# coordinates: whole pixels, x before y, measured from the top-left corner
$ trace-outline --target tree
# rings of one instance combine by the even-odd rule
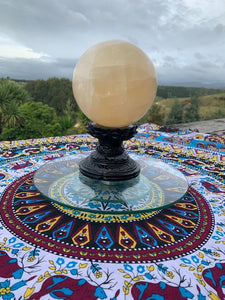
[[[46,97],[48,93],[49,88],[48,85],[47,81],[38,79],[38,80],[33,81],[29,81],[25,84],[25,88],[26,90],[32,98],[32,100],[38,102],[40,101],[47,104],[47,100]]]
[[[175,99],[170,111],[167,119],[166,122],[167,125],[174,124],[178,124],[183,122],[183,108],[182,103],[177,100],[179,99]]]
[[[6,101],[6,102],[2,104],[1,111],[1,115],[2,113],[1,119],[2,127],[13,127],[17,125],[21,124],[22,120],[22,116],[19,109],[20,105],[16,100],[12,100],[10,101]]]
[[[38,102],[40,101],[47,104],[55,109],[58,116],[61,116],[65,114],[64,111],[69,100],[70,102],[70,109],[76,112],[78,108],[73,95],[72,88],[72,84],[70,80],[66,78],[58,78],[54,77],[47,80],[48,81],[41,80],[29,81],[25,86],[26,89],[32,97],[33,101]]]
[[[4,140],[25,139],[32,138],[36,138],[54,136],[61,135],[62,129],[58,121],[55,110],[47,105],[40,102],[27,102],[19,106],[19,111],[22,117],[22,121],[19,126],[9,127],[4,127],[1,134],[1,139]]]
[[[162,110],[161,106],[156,103],[154,103],[147,113],[136,123],[139,125],[145,123],[154,123],[159,125],[163,125],[164,121],[165,115],[162,111]]]
[[[184,122],[191,122],[198,121],[200,120],[199,109],[199,101],[197,96],[192,96],[190,100],[190,103],[186,108],[184,112]]]
[[[8,79],[5,79],[1,78],[0,81],[0,105],[2,105],[4,103],[9,102],[14,100],[18,103],[21,104],[30,99],[28,92],[20,85],[15,82]]]
[[[58,121],[60,125],[62,130],[63,130],[63,134],[65,133],[66,135],[66,130],[70,128],[74,125],[74,123],[71,118],[72,117],[68,116],[65,115],[63,116],[58,117]]]
[[[0,129],[1,127],[0,133],[3,127],[13,127],[20,124],[22,120],[22,118],[21,114],[19,110],[19,106],[23,103],[24,103],[30,99],[30,97],[27,91],[20,85],[8,79],[0,79]]]
[[[79,109],[76,114],[76,118],[75,133],[77,134],[86,133],[86,130],[89,119],[84,115],[82,111]]]

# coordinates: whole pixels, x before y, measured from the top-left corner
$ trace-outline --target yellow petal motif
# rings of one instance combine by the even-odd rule
[[[154,266],[152,265],[147,267],[148,271],[151,271],[149,272],[154,271]]]
[[[205,281],[201,279],[196,280],[202,285],[205,287],[206,285]]]
[[[126,296],[127,294],[128,296],[129,290],[129,289],[124,286],[123,285],[123,290]]]
[[[44,279],[42,275],[40,275],[38,279],[38,282],[42,282]]]
[[[220,300],[220,299],[216,294],[211,291],[210,290],[209,298],[213,300]]]
[[[198,255],[199,258],[204,258],[204,254],[200,252]]]
[[[31,247],[28,247],[26,246],[22,248],[22,250],[27,251],[31,249]]]
[[[82,264],[81,262],[79,265],[79,268],[86,268],[88,264],[86,263]]]
[[[195,277],[201,279],[202,279],[202,275],[195,273],[194,272]]]
[[[122,269],[118,269],[119,272],[124,273],[126,272]]]
[[[138,276],[139,280],[144,280],[144,277],[142,276]]]
[[[51,276],[49,272],[47,270],[44,274],[44,277],[50,277]]]
[[[27,298],[31,295],[32,295],[35,289],[33,286],[33,288],[29,288],[29,286],[24,294],[24,298],[26,299]]]
[[[180,263],[180,266],[185,267],[187,267],[187,265],[182,263],[181,265]]]
[[[134,276],[133,281],[139,281],[139,277],[135,277]]]

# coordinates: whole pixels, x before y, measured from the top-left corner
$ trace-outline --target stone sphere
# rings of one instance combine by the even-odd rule
[[[128,42],[119,40],[112,40],[97,44],[88,49],[80,58],[74,70],[72,83],[74,96],[78,105],[84,114],[92,121],[101,126],[112,128],[123,128],[139,120],[147,111],[151,106],[155,98],[157,89],[157,82],[156,73],[153,64],[147,55],[138,47]]]

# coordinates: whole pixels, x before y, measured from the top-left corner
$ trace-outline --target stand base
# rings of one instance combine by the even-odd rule
[[[95,151],[92,152],[88,157],[81,161],[79,167],[80,171],[83,175],[94,179],[110,181],[125,181],[134,178],[138,176],[140,172],[140,167],[137,162],[130,158],[128,154],[124,149],[123,145],[123,141],[127,140],[133,137],[136,132],[137,126],[135,125],[131,125],[125,128],[114,128],[114,129],[102,127],[92,122],[88,123],[87,132],[98,139],[98,143]]]
[[[79,170],[80,161],[87,156],[83,154],[70,156],[58,159],[46,164],[36,171],[34,177],[34,183],[39,192],[52,201],[62,205],[68,206],[80,211],[85,211],[112,214],[118,214],[125,213],[132,214],[140,212],[147,212],[161,209],[177,202],[184,196],[188,189],[188,183],[185,176],[179,171],[165,163],[145,156],[131,155],[132,159],[140,165],[141,169],[140,175],[132,179],[119,181],[111,181],[94,179],[83,175]]]
[[[123,152],[122,154],[115,157],[106,157],[100,153],[96,151],[94,151],[86,158],[80,162],[79,167],[80,171],[83,175],[94,179],[108,181],[125,181],[134,178],[138,176],[140,172],[140,167],[134,160],[130,158],[126,152]]]

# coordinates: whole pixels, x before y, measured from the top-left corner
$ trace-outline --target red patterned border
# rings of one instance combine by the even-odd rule
[[[177,242],[144,250],[145,249],[123,250],[119,251],[113,250],[102,250],[73,245],[67,245],[62,242],[53,240],[46,236],[31,229],[19,220],[15,213],[13,205],[14,196],[19,187],[28,179],[32,178],[33,173],[30,173],[14,181],[3,193],[0,205],[1,209],[1,217],[3,222],[8,229],[10,231],[25,242],[43,249],[50,252],[73,258],[78,258],[86,260],[92,260],[106,262],[156,262],[180,257],[190,253],[203,246],[210,237],[214,227],[214,219],[211,210],[203,196],[200,195],[197,191],[192,188],[189,191],[194,197],[198,206],[199,212],[199,220],[192,232],[187,236]]]

